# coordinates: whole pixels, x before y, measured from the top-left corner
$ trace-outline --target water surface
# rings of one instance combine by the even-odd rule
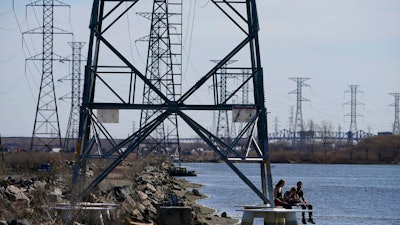
[[[306,199],[314,205],[314,217],[317,224],[334,225],[352,225],[356,224],[369,225],[400,225],[400,165],[332,165],[310,164],[272,164],[272,171],[274,185],[280,179],[286,180],[285,190],[296,185],[297,181],[302,180]],[[199,203],[215,209],[219,213],[226,212],[232,217],[240,219],[242,215],[237,205],[262,204],[258,196],[224,163],[187,163],[183,165],[197,172],[198,177],[184,177],[189,181],[205,185],[200,191],[210,197],[200,200]],[[260,182],[258,164],[235,164],[252,181],[259,186]],[[259,222],[255,224],[263,224]]]

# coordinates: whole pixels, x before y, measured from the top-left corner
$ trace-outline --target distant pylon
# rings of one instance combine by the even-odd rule
[[[278,117],[275,117],[274,120],[274,132],[277,133],[278,131]]]
[[[230,60],[225,64],[224,64],[220,70],[220,72],[215,74],[214,82],[214,90],[215,100],[217,101],[216,104],[226,104],[226,100],[228,96],[227,89],[227,80],[229,76],[228,72],[227,71],[227,65],[231,64],[237,61],[238,60]],[[226,110],[219,110],[218,112],[217,119],[216,136],[223,139],[228,140],[230,139],[230,130],[228,116],[228,111]],[[221,61],[219,60],[210,60],[211,62],[218,63]]]
[[[53,65],[53,60],[61,61],[66,60],[62,57],[57,55],[53,52],[53,35],[56,34],[72,34],[71,33],[55,27],[53,26],[54,16],[54,6],[70,6],[59,1],[51,0],[39,0],[26,5],[33,7],[37,6],[42,7],[43,21],[42,20],[43,26],[23,33],[26,34],[42,34],[42,53],[39,54],[26,59],[27,60],[37,60],[42,61],[41,81],[38,99],[36,108],[36,112],[30,147],[31,150],[50,151],[54,148],[57,147],[61,148],[61,138],[59,120],[54,84]]]
[[[395,102],[389,106],[394,106],[395,108],[394,118],[393,129],[393,134],[400,134],[400,129],[399,112],[400,111],[399,107],[400,93],[388,93],[391,95],[395,97]]]
[[[82,88],[82,82],[81,84],[82,76],[81,67],[82,59],[81,50],[85,42],[71,42],[69,43],[72,48],[71,71],[72,69],[71,77],[70,82],[71,80],[71,91],[70,95],[65,97],[71,99],[71,105],[69,118],[67,128],[63,149],[68,151],[72,143],[73,148],[76,146],[76,141],[78,137],[79,129],[79,118],[81,102]]]
[[[297,83],[297,89],[291,92],[288,93],[291,94],[296,94],[297,96],[296,113],[295,117],[294,126],[293,132],[295,133],[298,131],[303,131],[304,129],[303,119],[302,112],[302,102],[305,101],[310,101],[302,96],[302,88],[307,86],[307,87],[311,86],[307,84],[304,82],[308,80],[311,78],[303,77],[292,77],[294,78],[289,78]]]
[[[289,121],[289,131],[292,132],[293,130],[293,124],[294,116],[293,118],[294,112],[294,106],[290,106],[290,110]]]
[[[148,38],[149,45],[148,50],[146,70],[146,76],[156,88],[167,96],[169,100],[175,101],[181,96],[182,56],[182,0],[169,1],[165,0],[154,0],[153,5],[153,10],[151,14],[145,13],[140,14],[145,17],[151,15],[151,23],[150,34]],[[161,151],[166,151],[171,148],[175,151],[179,150],[179,140],[177,116],[175,114],[169,116],[167,120],[160,124],[148,139],[148,150],[146,154],[157,148]],[[148,85],[144,84],[143,95],[143,104],[161,104],[164,100],[154,91]],[[143,109],[141,112],[140,126],[143,127],[153,119],[162,114],[162,110],[155,110]]]
[[[364,103],[361,103],[357,102],[357,93],[358,93],[362,92],[358,90],[359,85],[349,85],[350,89],[350,90],[344,92],[350,92],[351,94],[351,101],[349,102],[344,103],[345,105],[349,105],[351,106],[351,110],[350,114],[346,114],[345,116],[350,116],[351,120],[350,123],[349,132],[350,130],[353,134],[357,132],[358,131],[357,126],[357,117],[362,115],[357,113],[357,105],[361,105]]]
[[[242,104],[248,104],[249,102],[249,84],[247,83],[245,83],[245,81],[247,77],[245,75],[250,73],[250,71],[248,70],[242,70],[243,75],[244,74],[242,78],[242,83],[243,81],[244,85],[242,89]]]
[[[235,102],[235,103],[242,104],[248,104],[249,102],[249,94],[250,90],[249,85],[246,81],[251,73],[251,70],[247,69],[241,69],[241,73],[243,76],[239,79],[238,77],[237,80],[239,80],[242,82],[243,86],[241,89],[241,94],[239,93],[236,95],[237,99]],[[236,136],[239,131],[242,130],[245,125],[245,123],[241,122],[234,122],[234,119],[232,119],[233,122],[231,128],[232,126],[231,133],[232,137]]]

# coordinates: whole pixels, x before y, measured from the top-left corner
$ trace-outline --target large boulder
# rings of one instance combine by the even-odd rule
[[[30,200],[24,193],[21,189],[13,185],[8,185],[6,189],[4,195],[11,201],[20,201],[28,203],[30,202]]]

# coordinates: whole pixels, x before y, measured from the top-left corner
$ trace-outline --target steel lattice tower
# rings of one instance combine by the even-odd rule
[[[76,147],[76,141],[78,137],[79,127],[79,116],[81,103],[82,89],[82,74],[81,70],[82,58],[81,52],[83,45],[84,47],[84,42],[69,42],[72,49],[71,66],[71,71],[72,71],[70,80],[72,85],[71,86],[71,92],[70,96],[66,96],[62,98],[67,98],[71,99],[71,105],[69,118],[67,128],[63,149],[68,151],[71,146]]]
[[[153,9],[151,14],[140,14],[143,16],[151,15],[151,23],[150,34],[148,38],[147,70],[145,75],[149,81],[171,101],[176,101],[181,94],[182,56],[182,46],[181,42],[182,26],[182,4],[181,0],[170,1],[162,0],[154,0],[153,5]],[[179,150],[179,144],[178,123],[176,115],[172,115],[155,129],[155,131],[150,135],[145,145],[142,146],[142,150],[146,146],[148,150],[145,154],[152,152],[153,150],[164,151],[170,151],[169,149]],[[163,100],[158,94],[144,83],[143,94],[143,104],[162,104]],[[152,120],[162,114],[162,110],[154,109],[143,109],[141,113],[140,127],[144,126]]]
[[[400,109],[399,106],[400,97],[400,93],[388,93],[391,95],[395,97],[395,102],[389,106],[394,106],[395,110],[393,111],[395,112],[394,115],[395,119],[394,117],[393,130],[393,134],[400,134],[400,128],[399,113]]]
[[[226,100],[228,96],[227,89],[227,81],[228,77],[233,77],[228,74],[227,69],[227,65],[234,63],[237,60],[229,60],[220,70],[220,71],[215,74],[214,79],[214,95],[215,103],[218,104],[226,104]],[[224,139],[227,141],[230,139],[230,131],[228,115],[228,111],[226,110],[220,110],[218,112],[216,125],[217,125],[215,133],[217,137]],[[210,60],[211,62],[218,63],[221,61],[219,60]]]
[[[27,5],[27,7],[42,7],[42,17],[43,26],[26,32],[24,34],[42,34],[42,53],[25,60],[37,60],[42,61],[42,70],[40,87],[33,130],[30,147],[31,150],[43,150],[50,151],[55,147],[61,148],[61,137],[58,112],[54,85],[53,64],[54,60],[66,60],[53,52],[54,42],[54,34],[71,34],[71,33],[58,28],[54,27],[53,23],[54,19],[54,7],[58,6],[69,7],[68,5],[56,0],[39,0]]]
[[[242,70],[241,72],[243,76],[242,76],[241,80],[242,84],[244,84],[241,91],[241,99],[237,99],[239,100],[237,102],[241,104],[249,104],[249,95],[250,93],[249,84],[246,80],[251,72],[252,71],[246,70]],[[234,128],[234,132],[236,132],[232,135],[236,137],[237,129],[242,130],[245,123],[239,123],[239,126],[236,126],[234,122],[232,126]]]
[[[359,85],[349,85],[350,90],[346,91],[351,93],[351,98],[350,102],[343,103],[346,105],[350,105],[351,106],[351,110],[350,114],[346,114],[346,116],[350,116],[351,119],[350,124],[349,131],[353,133],[353,134],[357,133],[358,129],[357,128],[357,117],[362,115],[357,113],[357,105],[361,105],[362,103],[357,102],[357,93],[358,93],[362,92],[358,90]]]
[[[289,129],[287,129],[291,132],[293,132],[293,120],[294,122],[293,118],[294,120],[293,114],[294,116],[294,106],[290,106],[290,112],[288,120],[289,118]]]
[[[291,92],[288,93],[291,94],[296,94],[297,98],[296,103],[297,101],[296,108],[296,113],[295,117],[294,124],[293,132],[295,133],[299,131],[303,131],[304,129],[303,119],[302,112],[302,102],[305,101],[310,101],[302,96],[302,91],[303,87],[310,86],[304,82],[308,80],[311,78],[303,77],[296,77],[292,78],[289,78],[297,83],[297,89]]]
[[[223,57],[213,51],[205,57],[216,54],[221,60],[201,76],[199,80],[187,88],[177,99],[173,99],[164,89],[160,90],[152,80],[145,74],[149,67],[142,69],[130,58],[125,46],[114,42],[116,32],[121,34],[121,24],[125,14],[134,7],[139,0],[128,1],[94,0],[90,23],[90,33],[80,120],[79,138],[73,180],[72,203],[83,199],[112,171],[130,154],[135,152],[162,123],[175,115],[185,123],[189,129],[201,138],[241,179],[260,199],[264,203],[270,203],[274,207],[273,198],[272,178],[269,157],[267,129],[267,116],[265,104],[263,73],[258,36],[259,28],[256,0],[211,1],[217,10],[221,10],[225,20],[224,27],[231,26],[231,32],[237,31],[237,37],[234,42],[234,48]],[[243,83],[227,86],[229,95],[224,102],[215,101],[214,96],[205,96],[203,90],[211,85],[216,74],[231,60],[238,55],[246,59],[238,69],[251,71]],[[141,125],[136,132],[123,139],[114,139],[114,133],[117,129],[109,129],[106,118],[111,117],[115,118],[116,114],[112,113],[104,117],[99,117],[99,111],[108,110],[119,112],[129,118],[139,118],[143,109],[158,113],[154,117],[148,118],[146,123]],[[238,122],[247,123],[235,138],[228,144],[214,134],[209,128],[210,122],[205,123],[204,119],[209,112],[226,110]],[[259,164],[261,184],[256,184],[249,180],[236,165],[234,161],[246,161]],[[247,104],[233,104],[233,99],[245,84],[249,84],[254,93]],[[85,174],[79,171],[85,171],[89,163],[99,159],[103,160],[93,177],[86,180]],[[244,139],[253,147],[255,154],[249,157],[236,150],[238,143]],[[157,96],[157,100],[147,104],[142,101],[143,90],[135,87],[142,87],[144,86]],[[195,105],[197,92],[202,94],[202,102]],[[114,83],[120,79],[123,87]],[[107,98],[102,98],[103,93],[107,93]],[[153,48],[155,52],[163,48]],[[104,59],[104,52],[109,57]],[[114,126],[123,125],[117,122]]]

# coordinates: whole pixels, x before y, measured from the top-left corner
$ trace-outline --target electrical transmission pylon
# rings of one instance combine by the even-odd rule
[[[243,84],[243,87],[241,89],[241,94],[238,93],[236,103],[242,104],[244,105],[249,104],[249,92],[250,94],[249,83],[245,81],[247,80],[250,75],[248,74],[251,74],[251,71],[247,69],[242,69],[241,71],[242,77],[237,79]],[[237,127],[235,122],[232,123],[232,127],[233,133],[232,131],[232,136],[236,136],[238,132],[239,131],[243,129],[243,127],[245,124],[244,122],[240,122]]]
[[[311,78],[303,77],[292,77],[294,78],[289,78],[297,83],[297,89],[291,92],[288,93],[291,94],[296,94],[297,98],[296,103],[297,101],[296,108],[296,113],[295,117],[294,124],[293,132],[295,133],[299,131],[304,131],[303,117],[302,112],[302,102],[305,101],[311,101],[302,96],[302,91],[303,87],[307,87],[311,86],[307,84],[304,82],[308,80]]]
[[[54,7],[70,7],[68,5],[56,0],[40,0],[28,4],[27,7],[42,7],[43,21],[42,20],[43,26],[23,33],[26,34],[42,34],[42,53],[26,59],[27,60],[37,60],[42,62],[41,81],[37,104],[34,124],[30,146],[30,150],[51,151],[54,147],[61,148],[61,137],[56,95],[54,85],[53,62],[57,60],[60,61],[66,60],[62,57],[57,55],[53,52],[54,46],[54,34],[71,34],[70,32],[54,27]]]
[[[72,72],[69,78],[65,80],[71,81],[71,93],[59,99],[67,98],[71,100],[71,105],[67,129],[63,145],[63,150],[69,151],[70,146],[76,147],[76,142],[78,137],[79,127],[79,116],[81,103],[82,87],[82,74],[81,70],[82,58],[81,52],[83,45],[84,47],[84,42],[69,42],[72,49],[71,64],[71,70]]]
[[[394,114],[393,133],[394,134],[400,134],[400,129],[399,112],[400,110],[399,105],[400,97],[400,93],[388,93],[391,95],[395,97],[395,102],[389,106],[394,106],[395,109],[394,110],[395,113]]]
[[[357,111],[357,106],[364,104],[357,101],[357,93],[363,92],[358,90],[359,85],[349,85],[350,90],[344,92],[350,92],[351,94],[351,98],[350,102],[343,103],[346,105],[350,105],[351,106],[351,110],[350,114],[346,114],[346,116],[350,116],[350,123],[349,132],[351,132],[354,134],[356,134],[358,130],[357,127],[357,117],[361,116],[361,114],[358,114]]]
[[[236,32],[237,42],[233,43],[235,47],[222,58],[212,47],[206,57],[217,55],[222,59],[176,99],[169,97],[165,89],[160,90],[152,80],[144,74],[147,68],[141,70],[134,60],[129,60],[129,52],[126,48],[126,44],[115,43],[115,34],[122,35],[121,26],[127,25],[123,21],[128,12],[133,9],[138,1],[117,1],[98,0],[93,3],[90,25],[90,34],[82,104],[80,116],[79,142],[76,154],[76,162],[74,170],[73,181],[72,203],[83,200],[111,172],[132,153],[136,151],[158,127],[172,115],[179,117],[187,126],[190,131],[199,136],[241,179],[265,204],[269,203],[274,207],[271,169],[270,165],[267,132],[267,116],[265,104],[263,73],[258,36],[259,28],[256,0],[240,0],[212,1],[216,10],[221,10],[225,20],[222,28],[230,27],[231,32]],[[229,94],[223,102],[214,100],[215,96],[206,96],[202,91],[213,84],[213,78],[230,60],[239,55],[244,59],[239,70],[243,69],[251,71],[247,76],[243,83],[227,85]],[[233,121],[247,123],[237,136],[228,144],[214,134],[209,128],[211,122],[205,120],[209,112],[227,110]],[[114,138],[117,131],[115,127],[125,125],[117,121],[119,116],[124,117],[141,119],[140,115],[143,109],[158,113],[140,126],[137,131],[125,138],[119,139]],[[261,178],[261,182],[256,184],[252,181],[236,166],[235,161],[245,161],[259,164],[260,171],[256,172]],[[247,83],[254,92],[247,104],[234,104],[233,99]],[[238,143],[244,139],[251,143],[254,151],[254,155],[245,155],[236,150]],[[149,104],[141,102],[143,95],[142,85],[152,91],[160,101],[154,101]],[[89,164],[99,166],[90,179],[86,179],[85,172]],[[103,162],[91,164],[92,160],[101,160]],[[196,94],[202,95],[199,103]],[[153,49],[161,52],[162,47]],[[111,125],[107,122],[116,122]],[[173,1],[168,1],[168,5]],[[218,35],[228,35],[222,33]]]
[[[152,13],[140,13],[144,18],[150,15],[151,25],[150,34],[148,38],[147,70],[145,75],[148,80],[171,101],[175,101],[181,96],[182,64],[182,0],[167,1],[165,0],[155,0],[153,3],[153,9]],[[177,116],[174,114],[157,127],[154,132],[150,135],[145,144],[140,148],[148,150],[143,154],[148,154],[155,150],[163,152],[168,152],[172,150],[179,153],[179,142],[178,123]],[[143,104],[162,104],[163,100],[157,93],[144,83],[143,92]],[[145,126],[153,119],[161,115],[163,110],[155,109],[143,109],[141,113],[140,127]]]
[[[277,133],[278,131],[278,117],[275,117],[274,120],[274,132]]]
[[[215,74],[213,88],[214,86],[214,94],[215,104],[226,104],[226,100],[228,96],[227,89],[227,79],[232,76],[228,74],[228,70],[227,66],[237,61],[238,60],[229,60],[220,70],[220,71]],[[230,131],[228,115],[228,110],[219,110],[217,116],[216,129],[215,133],[217,137],[224,139],[229,143],[230,137]],[[218,63],[221,61],[219,60],[210,60],[211,62]]]
[[[290,106],[290,111],[288,121],[289,119],[289,131],[292,132],[293,132],[293,128],[294,124],[293,126],[294,122],[293,124],[294,120],[294,106]]]

